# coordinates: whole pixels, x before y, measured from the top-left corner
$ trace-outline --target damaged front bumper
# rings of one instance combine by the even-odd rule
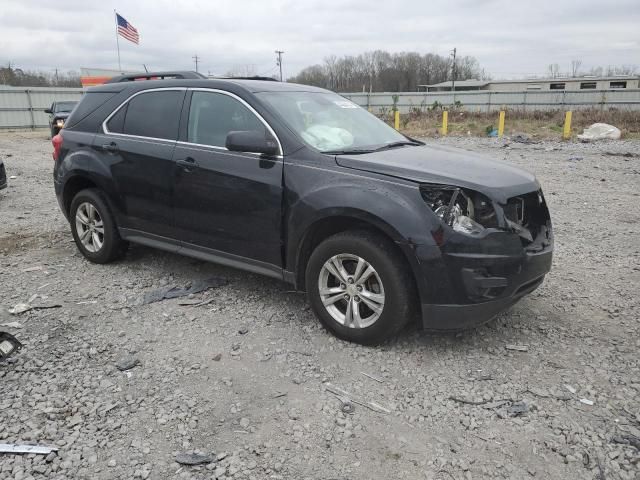
[[[548,210],[542,192],[531,192],[522,204],[525,211],[514,212],[513,221],[519,221],[515,217],[516,213],[520,216],[519,222],[528,228],[501,228],[489,229],[480,239],[449,231],[439,237],[439,246],[417,246],[416,252],[425,282],[419,282],[422,301],[422,324],[425,329],[442,330],[452,330],[463,329],[479,325],[488,321],[540,286],[551,268],[553,251],[553,234]],[[513,214],[504,213],[506,219]],[[518,197],[519,204],[523,197]]]

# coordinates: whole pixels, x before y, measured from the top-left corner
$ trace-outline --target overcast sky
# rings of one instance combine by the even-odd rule
[[[545,74],[549,63],[558,63],[563,71],[568,71],[572,59],[582,59],[584,70],[594,66],[621,65],[640,65],[640,0],[554,0],[449,0],[437,2],[425,0],[204,0],[116,0],[110,1],[80,0],[0,0],[0,65],[10,61],[20,68],[77,70],[81,67],[117,68],[114,8],[139,30],[141,40],[138,46],[120,38],[122,69],[139,70],[145,63],[149,69],[194,69],[193,54],[200,56],[200,72],[222,74],[232,69],[250,64],[258,75],[276,73],[274,49],[284,50],[283,63],[285,77],[293,75],[306,66],[321,62],[328,55],[356,54],[372,50],[431,52],[446,55],[456,46],[460,55],[473,55],[493,78],[523,77],[528,74]]]

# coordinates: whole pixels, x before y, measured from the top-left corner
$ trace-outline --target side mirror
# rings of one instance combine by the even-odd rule
[[[278,144],[275,139],[268,134],[258,131],[232,131],[227,134],[225,145],[229,151],[256,153],[272,156],[278,154]]]
[[[48,114],[52,114],[53,112],[51,108],[47,108],[43,111]]]

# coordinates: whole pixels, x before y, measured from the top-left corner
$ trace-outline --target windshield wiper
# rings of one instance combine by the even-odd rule
[[[336,155],[359,154],[364,154],[374,152],[372,151],[376,151],[372,149],[339,149],[335,150],[328,150],[320,152],[326,154],[331,155]]]
[[[373,150],[375,152],[379,151],[398,147],[403,146],[417,146],[424,145],[424,143],[422,142],[417,141],[413,140],[407,140],[405,141],[399,141],[386,144],[380,147]]]

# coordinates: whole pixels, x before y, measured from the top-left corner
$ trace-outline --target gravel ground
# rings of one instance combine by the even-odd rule
[[[556,248],[553,270],[541,288],[486,326],[459,334],[433,335],[411,328],[376,349],[339,342],[320,328],[303,297],[278,281],[142,247],[132,247],[125,260],[104,266],[90,264],[78,253],[53,194],[51,148],[45,132],[0,132],[0,154],[11,176],[9,188],[0,193],[0,323],[19,322],[16,326],[0,328],[18,335],[26,348],[0,367],[0,443],[23,442],[57,446],[57,453],[46,455],[0,455],[0,479],[138,478],[249,479],[472,479],[485,478],[640,479],[640,343],[638,287],[640,283],[639,142],[519,144],[496,139],[450,138],[435,141],[480,151],[536,172],[543,185],[555,224]],[[142,305],[143,294],[164,286],[183,285],[213,276],[227,277],[228,285],[191,296]],[[211,453],[213,461],[205,466],[183,466],[174,461],[177,453]],[[11,316],[7,309],[36,295],[32,305],[62,305]],[[344,414],[342,400],[326,388],[346,390],[354,401],[353,412]],[[137,366],[121,372],[116,365],[129,360]],[[507,345],[525,345],[527,351],[509,350]]]

